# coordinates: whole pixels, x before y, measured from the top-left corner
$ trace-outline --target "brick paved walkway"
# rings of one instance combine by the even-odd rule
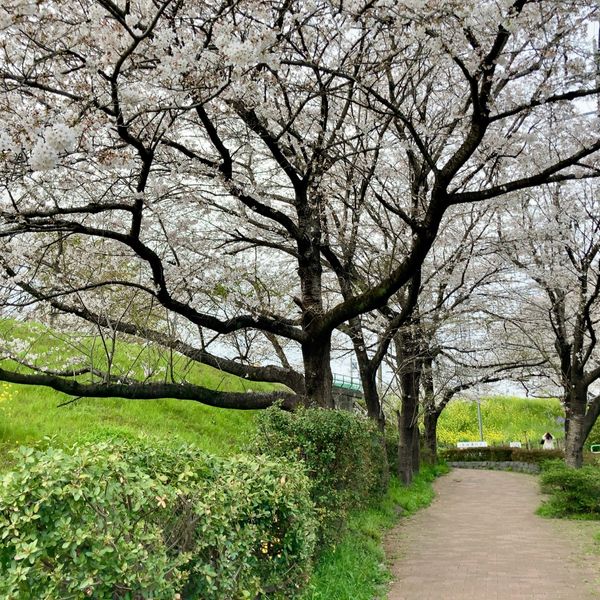
[[[600,600],[600,590],[597,579],[600,575],[600,558],[585,554],[576,540],[576,531],[582,523],[549,520],[536,516],[534,512],[540,503],[537,477],[517,473],[461,469],[456,469],[435,483],[437,497],[430,507],[405,520],[391,532],[386,541],[386,549],[394,579],[388,600]]]

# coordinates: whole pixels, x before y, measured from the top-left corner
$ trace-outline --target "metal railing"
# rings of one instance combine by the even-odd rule
[[[360,392],[362,392],[362,385],[360,379],[354,377],[336,373],[333,373],[333,386],[337,388],[345,389]]]

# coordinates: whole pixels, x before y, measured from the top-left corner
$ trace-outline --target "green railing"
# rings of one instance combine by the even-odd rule
[[[600,444],[592,444],[590,448],[591,452],[594,453],[600,453]]]
[[[362,385],[360,380],[361,379],[341,374],[333,373],[333,386],[337,388],[355,391],[358,392],[362,392]]]

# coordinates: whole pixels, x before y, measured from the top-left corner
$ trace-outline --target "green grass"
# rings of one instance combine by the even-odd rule
[[[175,442],[191,442],[208,451],[219,454],[235,453],[246,444],[254,431],[254,411],[242,411],[217,409],[187,400],[138,400],[82,398],[66,406],[58,406],[69,401],[70,397],[48,388],[0,383],[0,467],[10,464],[9,450],[20,445],[32,445],[51,435],[54,444],[69,444],[76,441],[110,439],[116,436],[132,439],[146,437]],[[44,355],[49,366],[58,367],[67,359],[78,356],[77,350],[93,360],[96,366],[104,369],[107,363],[104,347],[91,337],[59,336],[40,324],[0,321],[0,334],[6,339],[20,339],[26,344],[22,357],[32,362],[32,357]],[[173,365],[176,376],[212,389],[235,391],[276,389],[273,384],[249,382],[205,365],[190,362],[184,357],[175,355]],[[167,368],[169,358],[150,346],[141,346],[134,343],[118,342],[115,349],[114,370],[121,374],[137,375],[146,366],[156,369]],[[6,368],[14,368],[15,364],[5,360],[0,363]]]
[[[212,408],[189,401],[168,399],[162,400],[146,400],[98,399],[86,398],[64,407],[57,406],[69,398],[48,388],[10,386],[11,398],[0,399],[0,447],[6,449],[20,445],[32,445],[47,436],[53,436],[58,444],[68,444],[75,441],[109,439],[113,437],[134,438],[148,437],[176,442],[191,442],[209,451],[221,454],[235,452],[245,443],[254,430],[253,413]]]
[[[435,467],[423,467],[410,487],[404,487],[393,477],[387,494],[376,505],[353,512],[350,517],[347,531],[338,545],[325,551],[320,557],[317,563],[307,591],[302,600],[372,600],[377,597],[383,597],[385,585],[389,580],[382,543],[383,533],[398,520],[398,515],[407,516],[429,505],[435,495],[431,484],[437,475],[447,472],[447,468],[442,465]]]
[[[564,417],[564,411],[558,399],[537,399],[502,397],[482,398],[481,405],[484,438],[488,443],[497,444],[519,441],[525,446],[529,442],[534,448],[539,446],[539,441],[545,432],[550,431],[557,439],[564,438],[563,424],[558,422],[558,417]],[[476,402],[471,401],[457,400],[450,403],[442,413],[438,425],[438,440],[440,445],[455,446],[458,441],[478,441],[479,437]]]

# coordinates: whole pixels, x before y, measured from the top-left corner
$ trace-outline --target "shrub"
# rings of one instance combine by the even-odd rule
[[[307,473],[312,482],[312,498],[315,504],[320,525],[320,536],[322,540],[334,540],[340,532],[341,526],[349,509],[365,504],[376,494],[384,490],[386,481],[384,449],[381,437],[372,423],[349,412],[318,409],[302,409],[289,413],[275,407],[262,412],[258,417],[258,432],[253,446],[256,451],[275,457],[283,457],[304,462]]]
[[[444,460],[452,462],[495,461],[509,461],[541,464],[546,461],[564,457],[563,451],[559,450],[550,450],[534,449],[530,450],[522,448],[498,447],[486,447],[482,448],[453,448],[442,450],[440,453]]]
[[[444,460],[451,462],[498,461],[512,461],[512,448],[508,447],[484,447],[482,448],[453,448],[444,450],[439,453]]]
[[[561,461],[554,461],[545,465],[541,478],[542,490],[550,495],[550,499],[544,506],[541,512],[548,515],[557,516],[579,516],[579,517],[600,519],[600,468],[592,466],[585,466],[579,469],[574,469],[567,467]]]
[[[182,583],[182,567],[187,557],[169,555],[162,534],[161,522],[165,513],[176,502],[176,491],[129,464],[123,451],[106,447],[75,448],[71,453],[54,449],[35,451],[29,447],[18,450],[19,463],[16,471],[4,475],[0,483],[0,597],[17,599],[85,597],[106,598],[143,597],[144,591],[158,598],[172,598]]]
[[[194,516],[197,521],[193,556],[189,566],[191,573],[185,596],[214,600],[229,598],[253,598],[265,596],[269,598],[292,598],[308,579],[316,540],[314,510],[309,494],[309,483],[300,465],[270,461],[262,457],[256,458],[240,456],[231,460],[196,502]]]
[[[529,450],[524,448],[521,449],[515,448],[512,454],[512,460],[529,463],[541,464],[547,461],[564,458],[564,451],[556,449],[554,450],[532,449]]]
[[[17,600],[36,598],[156,599],[195,598],[214,600],[226,598],[293,597],[308,576],[315,542],[315,521],[308,480],[298,465],[242,456],[231,460],[211,458],[194,447],[168,448],[120,442],[73,447],[68,450],[20,448],[17,470],[0,478],[0,596]]]

